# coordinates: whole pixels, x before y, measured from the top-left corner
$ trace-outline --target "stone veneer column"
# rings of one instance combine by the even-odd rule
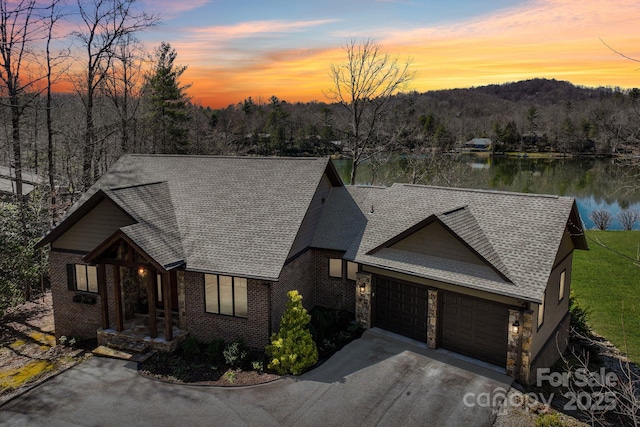
[[[519,376],[517,379],[524,384],[529,384],[530,367],[531,361],[531,349],[533,325],[534,324],[532,311],[525,311],[522,316],[523,320],[521,323],[522,334],[521,332],[521,350]]]
[[[523,329],[520,314],[520,310],[509,309],[508,343],[507,350],[506,373],[513,378],[517,378],[520,349],[521,334]],[[514,332],[512,326],[516,320],[521,325],[517,333]]]
[[[437,340],[438,338],[437,333],[438,299],[438,290],[428,290],[428,297],[427,320],[427,344],[428,348],[433,349],[437,349]]]
[[[177,283],[178,301],[178,328],[183,330],[187,330],[186,313],[186,294],[185,275],[185,271],[177,271],[176,274]]]
[[[371,302],[372,280],[372,276],[370,273],[358,272],[356,276],[356,305],[355,309],[356,313],[356,322],[364,328],[371,328]],[[364,285],[364,293],[359,289]]]

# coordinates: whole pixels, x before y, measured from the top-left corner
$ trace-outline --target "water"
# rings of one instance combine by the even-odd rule
[[[627,162],[611,159],[583,158],[579,159],[508,158],[470,155],[458,160],[454,166],[460,172],[456,174],[455,186],[461,187],[544,194],[552,194],[575,197],[585,228],[594,228],[594,224],[589,218],[589,213],[595,210],[605,209],[615,218],[609,230],[622,229],[615,216],[623,209],[632,209],[640,212],[640,184],[634,174],[640,172],[640,168],[636,169]],[[406,158],[394,157],[374,168],[366,163],[359,166],[357,180],[359,184],[390,185],[394,182],[410,182]],[[351,161],[347,159],[333,161],[343,180],[348,183],[351,166]],[[640,222],[633,228],[640,229]]]

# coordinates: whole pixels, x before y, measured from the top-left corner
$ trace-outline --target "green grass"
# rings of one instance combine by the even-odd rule
[[[627,353],[630,359],[636,363],[640,363],[640,260],[636,262],[620,254],[636,259],[640,245],[640,231],[586,231],[590,251],[574,251],[572,278],[572,290],[581,306],[588,311],[587,320],[592,329],[609,340],[623,352]],[[597,243],[599,242],[616,251],[609,250]]]

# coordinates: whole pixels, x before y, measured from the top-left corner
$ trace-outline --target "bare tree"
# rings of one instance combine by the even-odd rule
[[[594,223],[597,229],[602,230],[607,230],[611,225],[613,221],[612,213],[603,209],[601,210],[595,210],[589,213],[589,217]]]
[[[144,53],[139,43],[132,35],[128,34],[117,42],[113,65],[105,78],[104,90],[115,106],[120,120],[120,148],[123,153],[130,151],[130,134],[131,122],[135,119],[142,95],[143,81],[143,71]]]
[[[618,212],[617,217],[618,222],[620,223],[624,230],[631,231],[640,217],[638,211],[627,209]]]
[[[51,223],[56,224],[58,208],[57,206],[56,185],[55,175],[56,177],[55,161],[54,138],[52,111],[52,86],[67,69],[57,70],[66,60],[69,56],[68,50],[56,54],[52,54],[51,49],[51,44],[54,39],[53,31],[56,24],[63,16],[61,10],[62,0],[52,0],[48,8],[47,20],[46,53],[46,117],[48,174],[50,197],[50,203]]]
[[[11,115],[12,143],[16,185],[15,189],[17,202],[22,213],[24,209],[22,173],[23,166],[21,148],[20,121],[25,109],[33,99],[33,95],[28,93],[41,78],[32,68],[37,62],[32,48],[37,39],[42,37],[41,28],[41,23],[35,14],[36,0],[25,0],[14,2],[7,0],[0,0],[0,79],[2,95],[8,102]]]
[[[81,44],[84,51],[84,70],[81,80],[76,82],[76,90],[81,94],[85,112],[85,126],[83,151],[82,184],[85,190],[94,182],[94,158],[97,141],[94,119],[94,113],[95,99],[116,57],[118,43],[127,36],[134,37],[137,33],[157,24],[159,18],[135,9],[136,0],[76,0],[81,20],[80,28],[72,34]]]
[[[396,58],[382,52],[382,47],[370,38],[359,42],[352,38],[344,48],[347,58],[344,63],[331,65],[330,75],[333,84],[326,94],[328,98],[342,106],[348,115],[347,123],[337,130],[342,133],[343,146],[352,157],[351,185],[355,184],[358,166],[369,157],[370,153],[387,144],[379,139],[379,132],[389,101],[393,95],[404,89],[416,74],[409,70],[410,60],[402,64]]]

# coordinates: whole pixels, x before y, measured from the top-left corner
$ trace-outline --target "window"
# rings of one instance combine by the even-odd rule
[[[67,264],[67,271],[68,289],[74,291],[80,291],[96,293],[98,292],[98,286],[97,267],[88,265],[78,264]]]
[[[559,291],[558,300],[559,302],[563,300],[565,293],[565,282],[566,270],[562,270],[560,277],[559,286]]]
[[[543,324],[545,307],[546,291],[543,295],[542,302],[539,306],[538,309],[538,316],[537,323],[539,329]]]
[[[343,277],[342,264],[343,263],[342,259],[333,258],[329,258],[329,275],[330,277],[341,278]]]
[[[347,261],[347,279],[356,281],[356,274],[358,271],[358,264],[353,262]]]
[[[205,274],[205,308],[206,312],[228,315],[239,317],[247,317],[247,279],[228,276]]]

